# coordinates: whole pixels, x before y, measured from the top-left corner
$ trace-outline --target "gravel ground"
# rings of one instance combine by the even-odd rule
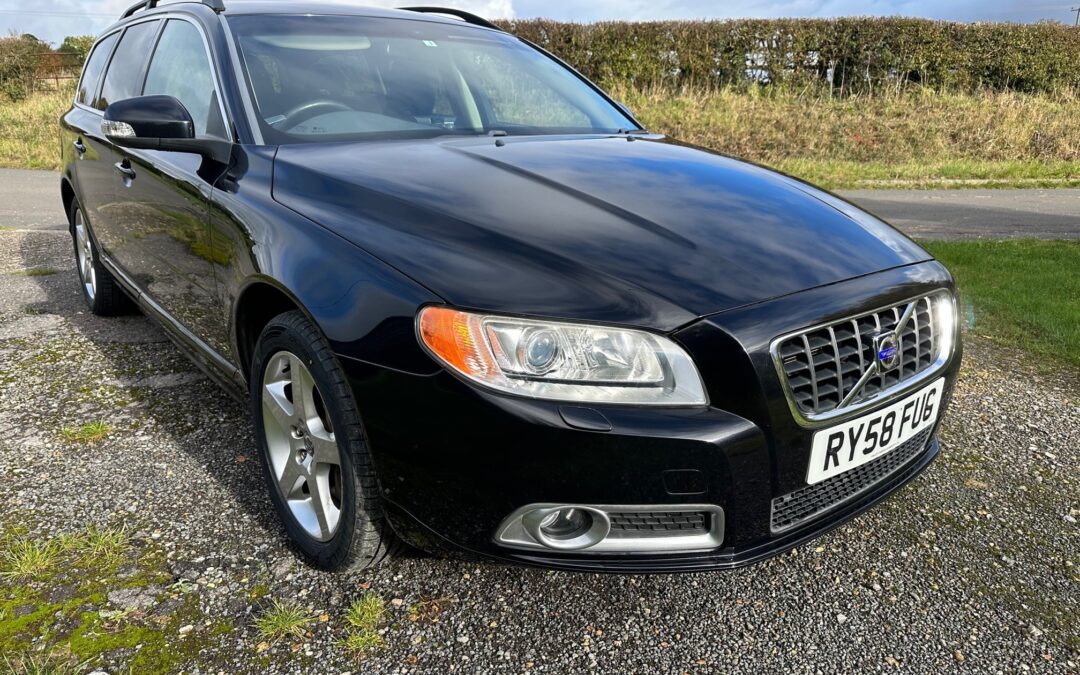
[[[320,574],[295,562],[265,495],[245,409],[204,378],[141,316],[105,320],[87,314],[78,295],[69,239],[62,232],[13,230],[0,232],[0,520],[8,535],[42,539],[96,527],[127,525],[134,557],[162,566],[156,581],[76,608],[83,617],[128,607],[128,621],[162,625],[188,672],[670,672],[861,672],[876,671],[1079,672],[1080,652],[1080,376],[1037,369],[1022,355],[970,334],[965,367],[943,433],[943,456],[925,474],[882,506],[811,544],[746,570],[675,576],[609,576],[547,572],[410,555],[377,572],[346,576]],[[381,630],[385,645],[359,662],[340,648],[346,607],[367,592],[387,601]],[[272,599],[297,601],[316,615],[306,637],[264,643],[253,623]],[[126,673],[137,648],[104,649],[85,669]],[[67,441],[60,429],[103,420],[113,431],[96,445]],[[27,650],[64,642],[64,631],[46,622],[24,638]],[[193,619],[176,629],[179,595]],[[28,277],[18,271],[48,266],[54,273]]]

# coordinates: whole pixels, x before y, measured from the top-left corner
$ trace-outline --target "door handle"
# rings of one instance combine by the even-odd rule
[[[135,171],[131,167],[127,160],[115,163],[114,168],[124,177],[127,182],[135,179],[136,175]]]
[[[73,142],[73,146],[80,158],[84,155],[87,150],[87,146],[83,143],[81,139],[77,139]]]

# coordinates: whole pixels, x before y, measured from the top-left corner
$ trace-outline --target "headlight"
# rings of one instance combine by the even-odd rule
[[[956,300],[951,293],[941,293],[935,297],[934,313],[938,324],[937,328],[940,339],[939,358],[947,358],[952,355],[954,337],[957,331],[956,312]]]
[[[471,313],[433,306],[424,308],[418,315],[418,330],[422,343],[443,363],[470,380],[503,392],[536,398],[578,402],[690,406],[707,404],[707,399],[697,368],[683,349],[667,338],[642,331],[583,324],[529,320]]]

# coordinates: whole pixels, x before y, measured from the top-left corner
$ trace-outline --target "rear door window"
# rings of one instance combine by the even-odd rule
[[[140,95],[142,88],[147,56],[149,52],[160,21],[154,20],[132,25],[126,29],[109,64],[101,93],[94,107],[104,110],[110,103]]]
[[[76,102],[89,106],[92,102],[97,90],[106,63],[119,34],[113,33],[98,42],[86,63],[76,96]]]
[[[143,95],[159,94],[171,96],[179,100],[188,111],[194,122],[197,135],[225,136],[225,129],[215,88],[213,73],[202,37],[196,27],[187,21],[174,19],[167,21],[150,64]]]

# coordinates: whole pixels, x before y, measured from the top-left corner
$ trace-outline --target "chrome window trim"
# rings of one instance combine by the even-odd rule
[[[121,33],[124,27],[121,27],[114,30],[110,30],[97,38],[84,63],[82,71],[74,93],[72,102],[74,107],[95,114],[99,116],[103,116],[103,111],[79,102],[78,100],[79,90],[85,73],[85,69],[91,57],[102,41],[114,35]],[[119,37],[107,56],[107,60],[103,69],[99,80],[92,95],[92,101],[96,99],[103,85],[105,75],[119,41]]]
[[[183,14],[171,12],[161,12],[126,23],[100,36],[93,47],[111,35],[124,32],[129,26],[150,21],[162,21],[145,66],[140,94],[145,90],[145,81],[149,73],[149,68],[157,49],[162,34],[169,20],[182,20],[194,26],[200,36],[212,75],[219,108],[228,138],[223,140],[236,142],[232,121],[225,106],[222,94],[223,88],[220,72],[216,66],[208,39],[201,25],[192,18]],[[102,76],[94,92],[94,100],[99,95],[109,68],[123,35],[114,46],[103,71]],[[78,87],[77,85],[72,102],[74,107],[103,117],[105,111],[77,102]],[[228,30],[225,35],[229,36]]]
[[[239,50],[226,16],[221,15],[220,19],[228,48],[236,83],[244,108],[244,115],[247,119],[251,132],[252,140],[255,145],[263,145],[264,141],[258,121],[254,111],[254,105],[250,93],[245,69],[241,60]]]
[[[145,82],[149,74],[149,69],[157,50],[161,38],[170,20],[179,20],[184,21],[194,26],[202,41],[207,61],[211,71],[219,110],[222,116],[222,120],[226,133],[225,141],[236,142],[232,121],[225,106],[222,94],[224,90],[219,72],[207,37],[200,23],[181,13],[170,13],[155,14],[155,18],[163,18],[163,23],[154,42],[154,46],[146,63],[143,86],[140,90],[140,95],[145,89]],[[203,133],[202,138],[218,138]]]
[[[504,519],[496,529],[493,539],[495,543],[508,548],[555,553],[594,554],[614,553],[631,554],[650,554],[660,552],[694,552],[714,550],[723,544],[726,525],[723,509],[719,505],[698,503],[635,505],[554,503],[543,502],[528,504],[517,509]],[[523,516],[533,510],[554,507],[566,508],[584,507],[601,511],[605,513],[702,511],[711,514],[710,528],[706,533],[677,536],[628,537],[613,538],[609,536],[588,547],[562,551],[543,545],[530,536],[522,524]]]
[[[95,102],[103,91],[104,85],[116,55],[117,50],[121,45],[126,34],[130,28],[136,25],[153,21],[157,21],[159,25],[151,41],[150,57],[145,60],[142,65],[141,78],[138,89],[141,94],[150,62],[162,29],[164,25],[164,14],[155,14],[127,22],[117,28],[117,32],[121,33],[104,68],[100,84],[94,98]],[[105,111],[100,111],[102,115]]]
[[[798,425],[805,428],[814,429],[844,421],[877,406],[890,402],[908,393],[929,381],[951,362],[956,350],[959,331],[956,294],[947,288],[937,288],[906,299],[894,302],[872,309],[864,310],[832,320],[786,333],[772,340],[770,347],[770,355],[791,414]],[[877,393],[871,398],[821,413],[805,414],[798,406],[787,378],[779,351],[780,345],[787,340],[868,315],[886,311],[898,306],[910,304],[922,299],[947,293],[952,303],[954,322],[949,352],[938,356],[930,366],[913,376]]]

